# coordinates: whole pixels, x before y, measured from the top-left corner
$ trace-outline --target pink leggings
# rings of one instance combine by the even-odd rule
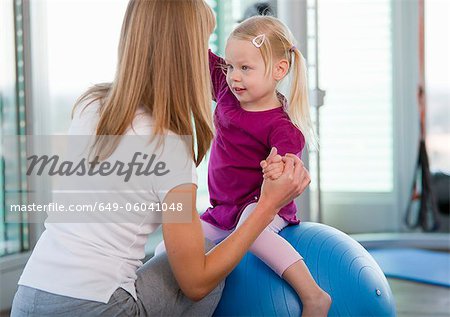
[[[296,262],[303,259],[301,255],[283,238],[278,234],[282,229],[288,225],[288,222],[276,215],[274,219],[263,231],[251,246],[249,251],[251,252],[260,259],[281,277],[285,270],[290,266]],[[233,230],[228,231],[216,227],[206,222],[201,221],[204,234],[207,239],[215,243],[219,242],[233,232]],[[237,225],[238,228],[253,211],[257,203],[253,203],[246,207],[241,216]],[[161,242],[155,250],[155,254],[159,254],[165,250],[163,242]]]

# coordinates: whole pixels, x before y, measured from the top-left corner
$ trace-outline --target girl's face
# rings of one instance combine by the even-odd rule
[[[259,48],[255,47],[251,41],[235,39],[232,38],[228,40],[225,51],[226,73],[227,82],[233,93],[239,101],[243,108],[254,109],[259,109],[270,106],[268,103],[273,102],[277,83],[271,72],[266,77],[265,70],[265,65],[261,54]]]

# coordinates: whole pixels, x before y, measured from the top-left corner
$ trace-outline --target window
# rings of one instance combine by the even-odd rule
[[[366,1],[350,0],[308,0],[308,51],[307,60],[311,90],[320,89],[326,92],[323,105],[318,112],[313,111],[314,117],[319,120],[320,156],[317,163],[317,152],[310,153],[310,171],[313,179],[311,186],[312,197],[319,197],[316,175],[320,174],[320,200],[313,199],[312,204],[316,211],[320,210],[321,221],[348,232],[374,232],[394,229],[399,218],[395,198],[396,191],[394,158],[395,152],[394,100],[399,92],[394,90],[394,80],[396,72],[394,54],[404,54],[401,46],[394,47],[395,27],[395,16],[394,7],[408,6],[406,2],[399,3],[389,0],[370,0]],[[414,36],[411,31],[400,36]],[[400,109],[404,104],[396,104]]]
[[[28,225],[20,219],[15,219],[16,215],[8,213],[9,205],[18,203],[25,204],[27,200],[27,182],[25,172],[26,164],[24,143],[17,141],[12,146],[4,147],[4,141],[7,136],[26,135],[25,106],[25,90],[24,55],[22,1],[0,1],[0,131],[0,140],[2,144],[0,155],[0,217],[2,221],[0,225],[0,256],[22,252],[29,248],[28,233]]]
[[[391,0],[363,1],[350,1],[320,0],[318,8],[319,12],[319,68],[320,88],[326,91],[325,105],[320,111],[322,191],[361,192],[390,192],[393,188],[393,140],[392,117],[393,110],[392,89],[392,51]]]
[[[448,57],[450,54],[449,49],[450,45],[449,40],[450,36],[449,32],[450,26],[448,19],[448,15],[450,11],[450,2],[443,0],[426,0],[425,5],[425,74],[427,100],[427,141],[427,148],[430,161],[430,167],[432,171],[440,171],[450,174],[450,106],[450,76],[449,72],[450,66]]]
[[[42,107],[48,103],[48,109],[38,109],[50,114],[46,127],[45,134],[65,134],[70,124],[72,107],[75,101],[86,89],[95,84],[103,82],[111,82],[114,77],[116,66],[119,35],[128,0],[122,0],[70,1],[46,0],[34,3],[32,10],[39,10],[42,17],[47,18],[38,25],[33,25],[33,36],[39,38],[40,42],[47,44],[42,55],[47,59],[44,64],[49,66],[40,73],[47,73],[48,81],[48,102],[38,106]],[[107,15],[104,9],[107,8]],[[37,64],[32,67],[39,67]]]

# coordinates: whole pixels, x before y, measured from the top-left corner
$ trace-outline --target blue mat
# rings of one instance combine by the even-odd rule
[[[410,248],[389,248],[385,249],[370,249],[369,252],[380,266],[387,277],[398,278],[447,287],[450,287],[450,253],[444,252],[440,252]]]

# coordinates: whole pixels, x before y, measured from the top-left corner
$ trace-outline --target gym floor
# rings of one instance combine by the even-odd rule
[[[442,287],[396,279],[388,278],[396,303],[398,317],[450,317],[450,288]],[[0,317],[8,317],[10,312],[0,313]]]
[[[388,278],[388,281],[393,293],[396,303],[398,317],[450,317],[450,288],[415,282],[400,279]],[[439,232],[446,233],[450,233],[450,219],[448,215],[441,214],[441,226]]]
[[[396,303],[398,317],[450,317],[450,288],[443,287],[397,279],[388,278],[388,282],[391,287]]]

